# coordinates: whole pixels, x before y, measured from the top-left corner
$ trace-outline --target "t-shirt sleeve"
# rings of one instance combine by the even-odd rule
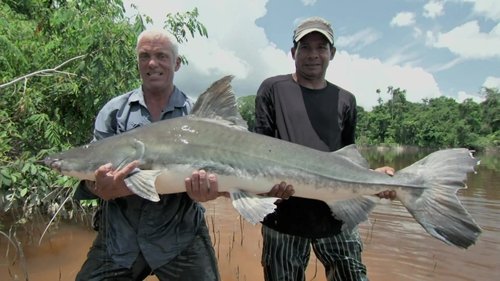
[[[255,101],[255,132],[261,134],[273,137],[275,137],[276,125],[274,115],[275,117],[275,112],[274,103],[272,99],[272,88],[264,82],[260,86],[257,93]]]
[[[357,122],[357,106],[355,97],[353,95],[349,95],[349,99],[348,106],[345,107],[346,112],[344,112],[344,127],[342,131],[342,145],[345,146],[355,143],[355,134]]]

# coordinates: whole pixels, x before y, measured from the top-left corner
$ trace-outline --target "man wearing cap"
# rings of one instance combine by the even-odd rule
[[[329,82],[325,78],[326,71],[335,54],[333,31],[329,22],[321,18],[315,17],[303,20],[294,31],[291,53],[295,63],[295,73],[269,77],[263,81],[258,90],[255,103],[255,132],[324,151],[334,151],[355,142],[356,100],[352,93]],[[367,280],[366,268],[361,261],[362,244],[357,228],[351,232],[341,232],[342,221],[336,220],[325,202],[311,199],[293,197],[293,187],[283,182],[273,187],[268,195],[283,198],[277,205],[276,211],[265,218],[262,223],[263,246],[262,261],[265,279],[269,281],[281,280],[305,280],[305,271],[310,255],[311,245],[317,257],[324,265],[328,281]],[[389,167],[383,167],[376,170],[391,174],[395,171]],[[394,198],[395,194],[385,192],[378,196],[385,198]]]

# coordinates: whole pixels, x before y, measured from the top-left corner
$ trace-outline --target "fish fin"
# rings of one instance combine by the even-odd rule
[[[327,203],[336,219],[343,221],[342,230],[352,230],[360,223],[367,220],[368,216],[376,205],[377,199],[373,196],[359,196],[354,198],[346,200],[331,202],[333,203]]]
[[[242,217],[254,225],[260,222],[270,213],[274,212],[276,207],[275,202],[280,198],[272,197],[262,196],[249,193],[239,190],[231,190],[230,194],[232,201],[233,207],[239,212]]]
[[[229,121],[229,125],[235,129],[248,130],[247,124],[241,116],[238,109],[237,102],[230,83],[234,76],[228,75],[216,81],[202,94],[198,98],[192,109],[191,116],[195,116],[199,118],[205,118],[215,120],[222,120]]]
[[[367,160],[360,154],[355,144],[352,144],[330,153],[337,155],[335,156],[341,157],[345,160],[356,164],[364,168],[369,168],[369,164]]]
[[[416,187],[404,187],[397,191],[397,197],[417,221],[430,234],[438,239],[461,248],[467,248],[474,243],[480,234],[481,230],[459,200],[456,194],[458,189],[466,188],[465,181],[469,172],[473,172],[479,161],[473,157],[468,149],[463,148],[459,149],[449,149],[437,151],[407,167],[397,172],[393,177]]]
[[[123,158],[121,162],[119,163],[118,164],[116,169],[119,170],[121,169],[135,160],[143,161],[143,159],[145,152],[146,148],[145,144],[141,141],[135,138],[132,141],[132,146],[135,150],[135,154],[133,155],[127,155],[129,156]],[[137,172],[137,168],[135,171],[130,174]]]
[[[160,199],[155,187],[155,183],[156,179],[162,172],[161,170],[143,170],[135,169],[126,179],[125,177],[125,182],[130,191],[143,198],[157,203]]]

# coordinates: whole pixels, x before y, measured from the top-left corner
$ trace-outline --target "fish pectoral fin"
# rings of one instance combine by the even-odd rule
[[[125,179],[125,183],[130,190],[137,195],[143,198],[157,203],[160,199],[155,187],[155,183],[156,179],[162,172],[161,170],[134,170],[134,172]]]
[[[118,164],[116,169],[119,170],[131,163],[133,161],[137,160],[141,162],[143,161],[144,153],[145,153],[146,145],[141,141],[137,139],[133,139],[131,145],[134,149],[135,153],[126,155],[124,155],[124,158]],[[137,168],[133,171],[135,172],[139,169]]]
[[[272,197],[262,196],[249,193],[239,190],[230,190],[230,194],[232,201],[233,207],[239,212],[242,217],[254,225],[260,222],[270,213],[274,212],[276,207],[275,202],[280,198]]]
[[[336,219],[342,220],[343,222],[342,230],[351,230],[357,226],[360,223],[367,220],[368,216],[375,206],[377,198],[370,196],[360,196],[352,199],[340,201],[336,201],[333,203],[328,203],[331,210]]]

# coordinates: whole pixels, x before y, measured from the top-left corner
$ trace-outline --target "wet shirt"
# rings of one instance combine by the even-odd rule
[[[292,74],[269,77],[261,85],[256,96],[255,107],[255,132],[306,146],[323,151],[334,151],[355,142],[356,114],[356,101],[353,94],[329,82],[324,89],[314,90],[302,87],[293,80]],[[269,215],[264,219],[263,224],[278,231],[289,234],[312,238],[320,238],[337,234],[341,231],[342,222],[334,218],[327,204],[323,201],[294,197],[287,200],[282,200],[278,205],[275,212]]]
[[[190,199],[186,192],[160,196],[160,202],[152,202],[133,195],[103,202],[102,211],[102,223],[99,231],[104,231],[108,250],[114,262],[129,269],[141,251],[152,270],[167,263],[175,257],[184,249],[191,244],[203,219],[204,211],[202,206]],[[141,88],[111,99],[100,111],[95,121],[94,139],[98,140],[125,132],[150,123],[152,119],[146,106]],[[189,113],[192,104],[185,94],[175,87],[169,102],[162,112],[162,120],[183,116]],[[75,194],[75,199],[91,199],[96,197],[87,190],[82,183]],[[177,184],[183,185],[185,183],[181,182]],[[166,138],[165,142],[171,141]]]

